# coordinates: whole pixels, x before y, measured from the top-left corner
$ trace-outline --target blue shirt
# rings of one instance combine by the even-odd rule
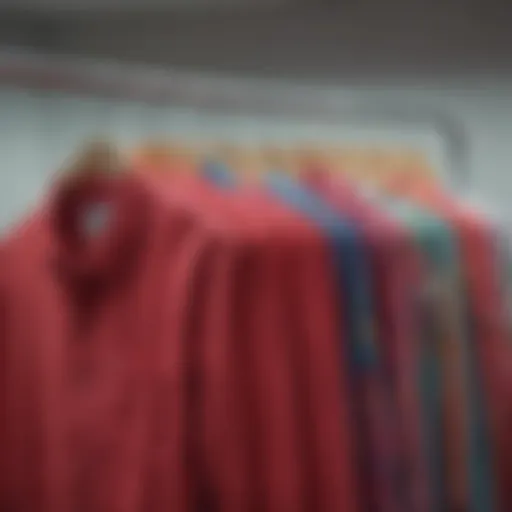
[[[214,160],[207,160],[202,166],[202,175],[212,183],[222,188],[232,188],[236,187],[236,178],[229,168],[224,163]]]

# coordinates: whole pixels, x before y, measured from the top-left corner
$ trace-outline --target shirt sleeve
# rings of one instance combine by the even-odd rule
[[[255,472],[251,418],[252,411],[250,381],[250,376],[247,370],[245,320],[248,309],[248,294],[244,282],[250,271],[245,258],[237,245],[225,240],[215,242],[215,249],[211,253],[207,272],[196,297],[202,304],[198,307],[197,326],[195,340],[199,397],[196,407],[196,418],[199,465],[201,469],[199,494],[203,507],[233,512],[250,509],[254,499]]]
[[[202,315],[202,295],[207,283],[203,278],[211,259],[211,247],[209,242],[192,224],[176,218],[174,224],[184,224],[178,229],[171,229],[170,250],[165,256],[166,260],[161,269],[162,288],[160,299],[161,322],[157,331],[156,354],[153,370],[151,400],[149,407],[151,420],[147,460],[147,472],[144,488],[143,508],[149,510],[165,508],[178,512],[194,509],[192,503],[200,494],[200,462],[198,458],[196,413],[197,399],[197,335]]]

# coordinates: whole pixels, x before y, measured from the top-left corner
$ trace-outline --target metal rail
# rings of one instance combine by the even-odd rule
[[[385,94],[381,95],[355,91],[342,95],[335,89],[320,89],[304,86],[292,86],[266,81],[235,79],[119,64],[114,62],[98,62],[85,59],[67,58],[38,54],[17,49],[0,49],[0,85],[7,85],[58,91],[107,98],[129,100],[156,105],[166,105],[192,107],[207,112],[258,117],[287,119],[318,124],[378,128],[393,125],[414,129],[429,129],[435,131],[445,141],[450,183],[462,189],[469,183],[467,135],[464,125],[452,115],[433,105],[391,100]]]

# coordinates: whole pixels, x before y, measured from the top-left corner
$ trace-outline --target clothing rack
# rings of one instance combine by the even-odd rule
[[[98,165],[77,165],[66,179],[54,180],[51,193],[2,241],[0,272],[1,415],[7,425],[0,429],[0,509],[61,512],[98,509],[139,512],[154,508],[184,512],[197,506],[228,512],[251,509],[326,512],[471,510],[475,512],[508,512],[512,511],[511,426],[512,363],[510,318],[505,317],[511,295],[510,262],[499,227],[461,205],[459,198],[428,180],[382,180],[384,195],[312,164],[294,176],[269,167],[256,188],[232,171],[240,168],[206,160],[189,167],[179,159],[162,166],[150,159],[116,181],[102,178],[107,170],[104,157]],[[385,126],[383,140],[396,124],[401,145],[428,129],[426,150],[444,149],[454,181],[467,185],[465,129],[457,120],[435,108],[400,101],[400,95],[317,90],[64,59],[8,51],[0,54],[0,98],[6,110],[5,178],[30,178],[30,167],[8,162],[10,146],[39,166],[42,154],[25,133],[38,137],[56,117],[59,128],[49,142],[49,152],[81,143],[85,130],[66,140],[66,131],[85,125],[89,107],[95,127],[112,112],[148,113],[147,126],[135,115],[123,117],[111,134],[118,137],[118,126],[154,127],[161,114],[165,129],[174,122],[181,137],[180,107],[202,110],[197,126],[211,124],[218,138],[226,113],[231,134],[240,127],[232,115],[264,116],[270,134],[284,118],[292,136],[296,120],[327,138],[355,125],[373,133],[376,126]],[[103,97],[74,110],[68,95]],[[78,115],[59,118],[58,109]],[[41,105],[41,117],[31,115]],[[32,461],[28,451],[41,454]],[[324,133],[318,123],[329,123]]]
[[[99,62],[81,58],[70,58],[35,53],[16,48],[0,48],[0,86],[4,85],[88,95],[96,97],[140,102],[152,105],[190,107],[213,113],[292,120],[298,122],[319,122],[325,125],[348,125],[363,128],[396,125],[410,129],[430,129],[444,140],[448,170],[446,178],[449,184],[458,190],[465,189],[470,181],[468,159],[468,139],[465,125],[455,116],[430,104],[392,99],[385,93],[372,92],[371,99],[366,91],[354,91],[341,95],[339,89],[321,89],[314,87],[280,84],[262,80],[234,79],[109,62]]]

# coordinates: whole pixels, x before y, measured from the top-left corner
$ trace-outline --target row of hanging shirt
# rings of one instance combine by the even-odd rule
[[[42,204],[3,241],[0,257],[0,291],[4,390],[0,498],[1,510],[69,512],[154,511],[166,510],[371,512],[508,511],[512,509],[509,433],[512,354],[506,312],[505,269],[498,228],[482,215],[465,206],[436,183],[413,174],[390,179],[368,190],[325,166],[310,164],[293,173],[266,171],[255,181],[222,162],[138,156],[123,174],[102,173],[111,162],[84,158],[86,171],[57,181]]]

